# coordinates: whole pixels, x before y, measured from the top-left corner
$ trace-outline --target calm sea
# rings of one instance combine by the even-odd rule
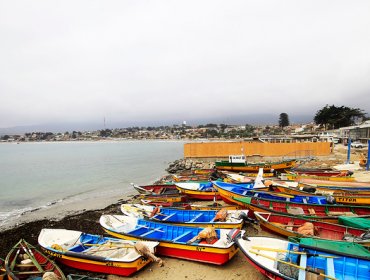
[[[166,174],[165,170],[170,162],[182,158],[184,142],[178,141],[113,141],[111,142],[63,142],[23,143],[19,144],[9,143],[0,144],[0,229],[11,221],[38,211],[51,209],[58,206],[68,212],[68,204],[85,203],[89,201],[102,201],[114,203],[124,196],[132,192],[131,182],[141,185],[152,183]]]

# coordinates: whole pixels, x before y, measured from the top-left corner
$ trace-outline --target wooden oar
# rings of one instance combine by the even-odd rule
[[[19,250],[17,250],[15,255],[10,265],[10,269],[13,270],[15,266],[16,262],[17,259],[20,252],[20,248],[17,249]]]
[[[43,273],[44,271],[44,270],[38,262],[34,256],[34,255],[30,249],[25,246],[21,243],[20,245],[21,245],[24,251],[29,257],[35,266],[38,270],[38,271]]]
[[[36,271],[29,271],[15,272],[13,271],[14,274],[19,275],[35,274],[41,274],[44,272]]]
[[[265,194],[281,197],[288,198],[294,198],[294,196],[289,194],[274,192],[267,192],[255,190],[251,190],[251,192]]]
[[[281,260],[258,252],[257,251],[249,250],[250,253],[264,257],[268,259],[286,264],[290,266],[295,267],[299,269],[325,277],[329,279],[336,280],[337,280],[336,278],[322,273],[316,271],[311,269],[294,264],[293,263]]]
[[[251,248],[253,249],[265,251],[280,252],[284,252],[294,254],[305,255],[310,256],[314,256],[326,258],[341,258],[337,256],[335,256],[325,255],[309,253],[305,252],[295,251],[283,249],[267,248],[266,247],[252,246]]]
[[[153,216],[153,217],[157,215],[165,216],[169,216],[166,214],[164,214],[159,212],[157,213]]]
[[[111,244],[103,243],[105,244],[83,244],[83,246],[96,247],[106,247],[123,248],[134,248],[134,245],[128,244],[118,244],[120,243],[113,244],[115,243]]]
[[[295,224],[291,225],[287,224],[289,225],[280,224],[282,225],[278,225],[276,226],[283,227],[300,227],[304,225],[293,225]],[[276,225],[275,223],[274,225]]]
[[[111,215],[111,216],[123,224],[126,224],[124,223],[126,222],[121,220],[116,217],[114,216],[116,215]]]

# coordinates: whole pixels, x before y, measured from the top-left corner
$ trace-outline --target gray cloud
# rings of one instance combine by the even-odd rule
[[[57,122],[101,122],[103,117],[114,123],[172,122],[170,120],[207,119],[217,116],[222,121],[238,115],[269,113],[277,115],[283,111],[291,115],[313,115],[326,104],[344,105],[370,111],[370,32],[369,1],[219,1],[45,1],[1,1],[0,6],[0,127]]]

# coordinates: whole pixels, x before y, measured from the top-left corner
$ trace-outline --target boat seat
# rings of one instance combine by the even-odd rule
[[[287,212],[290,214],[301,215],[305,214],[303,209],[299,207],[291,207],[287,209]]]
[[[306,268],[307,262],[307,255],[303,254],[301,255],[300,256],[300,261],[299,266],[304,267],[302,268]],[[306,278],[306,271],[302,269],[300,269],[299,272],[298,276],[298,280],[305,280]]]
[[[160,228],[157,228],[153,229],[140,235],[141,237],[145,237],[155,232],[164,232],[160,230],[162,229]]]
[[[316,213],[314,209],[313,208],[309,208],[308,211],[310,215],[316,215]]]
[[[190,223],[194,222],[202,216],[203,216],[203,213],[198,214],[196,217],[195,217],[188,222]]]
[[[192,233],[191,231],[187,231],[182,234],[178,236],[171,241],[175,242],[183,242],[188,241],[188,239]],[[182,240],[182,239],[186,239],[187,240]]]
[[[292,221],[290,221],[287,223],[286,230],[288,230],[292,231],[293,229],[294,222]]]
[[[330,276],[334,278],[335,278],[334,260],[333,258],[332,258],[326,258],[326,275]]]
[[[353,215],[352,212],[346,212],[332,211],[328,211],[328,215],[333,216],[351,216]]]
[[[162,219],[162,221],[167,221],[167,220],[177,214],[175,213],[177,212],[173,213],[169,215]]]

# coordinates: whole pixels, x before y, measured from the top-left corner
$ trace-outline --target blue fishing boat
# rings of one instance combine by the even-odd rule
[[[218,228],[242,228],[244,220],[247,216],[249,210],[234,210],[222,209],[218,211],[216,210],[190,210],[162,207],[155,207],[150,205],[132,204],[121,204],[121,212],[126,215],[142,219],[146,219],[164,223],[170,223],[176,225],[199,227],[203,227],[212,226]]]
[[[107,233],[113,236],[124,239],[133,240],[143,240],[158,241],[159,245],[156,252],[161,255],[189,260],[214,264],[221,265],[226,263],[237,253],[238,249],[234,241],[237,234],[244,234],[244,231],[237,229],[219,229],[212,227],[201,228],[182,226],[178,226],[169,224],[150,221],[122,215],[102,215],[100,219],[100,224]]]
[[[332,204],[330,198],[331,197],[319,196],[303,196],[295,195],[283,194],[272,192],[259,191],[244,187],[238,184],[223,182],[214,181],[213,183],[220,194],[222,199],[227,203],[236,204],[241,203],[233,198],[251,197],[281,201],[285,201],[295,203],[305,203],[322,205],[323,204]]]
[[[286,279],[291,280],[296,279],[300,280],[311,279],[312,274],[321,276],[326,279],[349,280],[362,280],[369,279],[370,263],[369,252],[359,245],[354,248],[353,244],[346,242],[342,242],[324,241],[326,244],[320,244],[316,242],[303,242],[297,243],[270,237],[248,237],[247,239],[237,238],[236,243],[247,259],[252,265],[264,275],[270,279]]]

